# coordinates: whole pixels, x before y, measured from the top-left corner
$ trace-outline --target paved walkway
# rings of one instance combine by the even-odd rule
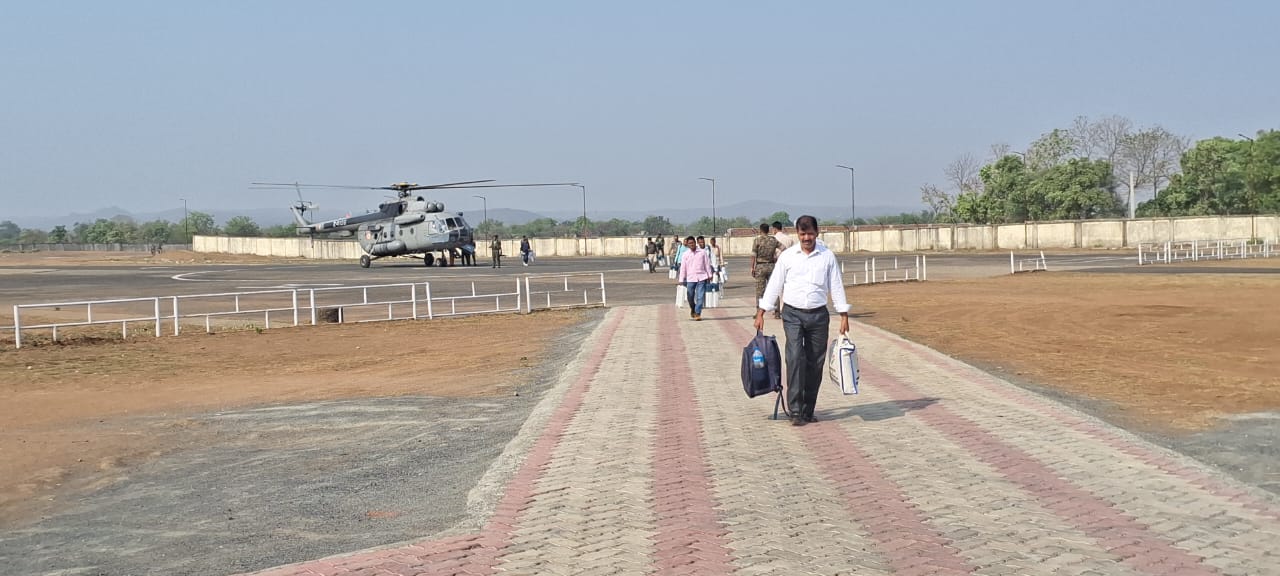
[[[852,334],[861,349],[863,393],[847,397],[824,385],[815,423],[800,428],[769,419],[773,398],[746,399],[738,377],[741,348],[753,333],[747,302],[734,300],[694,321],[672,306],[614,307],[544,405],[509,451],[510,465],[494,507],[482,511],[483,527],[439,538],[267,570],[268,575],[503,574],[1119,574],[1280,574],[1280,505],[1272,496],[1234,482],[1190,460],[933,351],[857,323]],[[765,331],[782,334],[780,322],[770,320]]]

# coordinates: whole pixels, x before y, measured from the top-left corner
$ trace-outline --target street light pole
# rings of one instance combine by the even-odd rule
[[[582,237],[587,238],[587,205],[586,186],[579,184],[570,184],[573,186],[580,188],[582,192],[583,210]]]
[[[179,198],[183,202],[184,208],[184,216],[183,220],[184,228],[184,235],[187,236],[187,241],[189,244],[191,240],[189,228],[188,204],[186,198]]]
[[[488,219],[487,214],[487,199],[485,196],[477,195],[473,195],[473,197],[478,198],[482,200],[483,212],[483,216],[484,222],[481,224],[487,223]]]
[[[712,221],[713,227],[712,232],[712,236],[715,236],[717,232],[716,207],[716,197],[715,190],[716,178],[700,178],[698,179],[709,181],[711,184],[711,193]]]
[[[846,169],[850,171],[851,179],[851,219],[850,226],[856,228],[856,182],[855,171],[853,168],[843,165],[836,164],[836,167]]]

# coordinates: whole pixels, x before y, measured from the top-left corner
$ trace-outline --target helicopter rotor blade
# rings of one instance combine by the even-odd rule
[[[294,189],[299,191],[303,188],[345,189],[360,190],[387,190],[399,192],[405,192],[419,190],[440,190],[474,188],[542,187],[555,186],[567,186],[575,184],[570,182],[556,183],[503,184],[488,184],[495,181],[493,179],[423,185],[358,186],[346,185],[309,184],[266,182],[251,182],[251,189]]]
[[[424,189],[438,189],[452,187],[464,187],[463,185],[486,183],[495,181],[489,178],[488,180],[483,180],[456,182],[439,184],[421,185],[416,185],[405,187],[387,186],[381,188],[391,190],[403,190],[408,191]]]
[[[253,182],[250,188],[259,189],[298,188],[328,188],[347,189],[370,190],[378,190],[383,189],[386,187],[366,186],[336,185],[313,184],[285,183]]]
[[[455,188],[497,188],[520,187],[538,187],[561,186],[567,186],[574,185],[574,183],[533,183],[531,184],[500,184],[484,185],[462,186],[458,186]]]

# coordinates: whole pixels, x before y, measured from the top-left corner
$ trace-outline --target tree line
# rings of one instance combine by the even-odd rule
[[[294,237],[297,231],[293,223],[263,227],[247,216],[232,217],[221,226],[217,226],[214,218],[206,213],[192,210],[187,217],[177,222],[158,220],[140,223],[127,216],[117,216],[109,219],[101,218],[91,223],[76,223],[69,227],[60,225],[48,230],[23,228],[11,221],[0,221],[0,245],[53,243],[58,244],[190,244],[193,235],[213,236],[220,235],[240,237]],[[616,218],[607,220],[586,220],[582,218],[560,221],[550,218],[541,218],[522,224],[509,225],[497,220],[487,220],[476,226],[476,234],[484,239],[495,234],[505,238],[532,237],[579,237],[585,232],[588,236],[685,235],[703,236],[723,235],[728,228],[755,228],[762,222],[781,222],[788,225],[793,221],[786,211],[778,211],[757,221],[742,216],[716,219],[714,225],[711,217],[705,216],[690,224],[677,224],[662,216],[649,216],[640,222]],[[859,224],[907,224],[928,223],[928,211],[917,214],[906,213],[899,215],[857,220]]]
[[[132,218],[122,215],[108,219],[100,218],[91,223],[76,222],[71,226],[59,225],[47,230],[23,228],[9,220],[0,221],[0,244],[37,244],[41,243],[64,244],[146,244],[153,245],[176,244],[190,244],[193,235],[209,235],[289,237],[295,235],[295,227],[291,225],[261,227],[247,216],[238,216],[228,219],[222,227],[217,226],[214,218],[207,213],[192,211],[183,219],[176,222],[157,220],[139,223]]]
[[[947,188],[928,183],[920,187],[921,199],[933,221],[984,224],[1034,221],[1124,217],[1127,213],[1129,180],[1132,176],[1137,196],[1149,198],[1135,205],[1135,216],[1143,217],[1280,213],[1280,130],[1261,130],[1253,138],[1241,134],[1239,139],[1216,137],[1192,143],[1160,126],[1137,128],[1126,117],[1112,116],[1094,120],[1081,116],[1069,128],[1056,128],[1040,136],[1024,151],[1015,151],[1005,144],[992,145],[984,161],[967,152],[946,167]]]

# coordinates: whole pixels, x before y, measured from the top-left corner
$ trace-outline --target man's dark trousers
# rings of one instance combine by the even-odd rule
[[[793,415],[809,418],[813,416],[817,397],[823,377],[822,371],[828,343],[830,316],[826,306],[807,310],[784,305],[782,313],[783,326],[786,338],[787,392],[788,405]]]

